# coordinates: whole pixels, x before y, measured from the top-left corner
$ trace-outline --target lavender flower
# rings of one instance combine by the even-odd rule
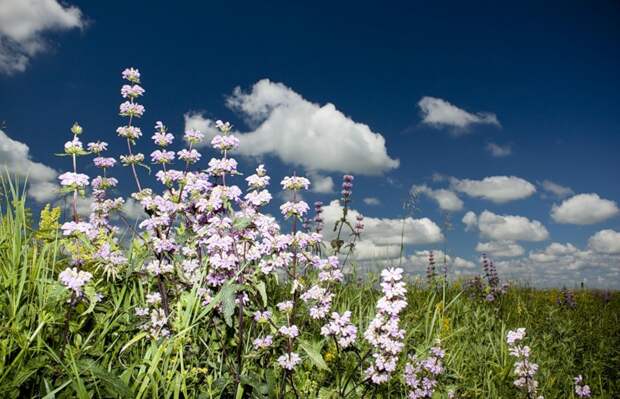
[[[366,375],[374,384],[381,384],[387,382],[396,368],[398,357],[404,346],[403,342],[405,331],[399,328],[399,314],[407,304],[404,296],[406,292],[405,283],[401,281],[403,270],[399,268],[391,268],[382,270],[382,287],[384,295],[377,303],[377,313],[375,317],[370,323],[363,336],[373,347],[373,355],[374,361],[366,371]]]
[[[65,172],[58,177],[62,186],[69,187],[75,189],[83,189],[89,185],[89,178],[87,175],[73,172]]]
[[[574,378],[574,384],[575,394],[580,398],[590,398],[591,396],[591,391],[589,386],[585,384],[582,375],[578,375],[578,376]]]
[[[62,284],[66,286],[69,289],[73,290],[77,297],[82,296],[82,287],[92,279],[92,274],[88,272],[84,271],[80,271],[75,267],[73,268],[67,268],[62,272],[60,273],[59,278]]]
[[[538,365],[530,361],[529,359],[531,352],[530,346],[523,346],[519,344],[526,337],[526,332],[525,328],[517,328],[519,329],[507,333],[506,341],[510,351],[510,355],[517,358],[514,367],[514,374],[518,377],[514,382],[515,386],[523,390],[527,393],[528,397],[542,399],[542,396],[537,396],[538,383],[535,378],[535,375],[538,369]]]

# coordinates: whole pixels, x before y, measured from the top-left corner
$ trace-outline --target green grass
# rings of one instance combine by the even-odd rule
[[[156,398],[274,397],[280,389],[281,372],[275,364],[278,353],[259,358],[251,347],[251,329],[244,342],[243,390],[236,391],[232,376],[230,353],[236,351],[234,328],[227,327],[212,309],[201,306],[191,293],[184,294],[175,306],[174,335],[168,340],[150,341],[138,327],[133,309],[143,298],[143,285],[134,273],[144,255],[137,251],[129,252],[130,267],[117,282],[98,281],[97,288],[105,298],[93,307],[81,302],[69,317],[67,343],[65,339],[65,321],[67,317],[67,293],[58,282],[58,273],[67,266],[67,260],[60,249],[56,228],[41,224],[42,229],[35,231],[21,193],[11,184],[4,186],[4,200],[0,214],[0,398],[89,398],[93,397]],[[455,389],[461,398],[515,398],[519,395],[512,385],[512,363],[503,339],[507,330],[526,326],[533,360],[539,364],[540,392],[547,398],[573,398],[572,378],[581,373],[593,390],[593,398],[620,397],[620,296],[616,293],[606,302],[596,291],[582,290],[576,293],[577,307],[571,310],[555,304],[559,291],[514,287],[494,305],[469,298],[458,283],[431,288],[412,281],[408,287],[408,306],[402,317],[408,353],[425,350],[436,337],[441,337],[446,353],[445,361],[447,373],[441,380],[442,398],[448,387]],[[304,318],[300,323],[303,339],[321,358],[313,360],[308,354],[293,378],[299,397],[338,398],[338,392],[348,393],[350,398],[361,396],[362,389],[353,385],[360,371],[358,360],[353,353],[338,353],[330,341],[323,342],[318,332],[321,325]],[[361,280],[354,278],[339,288],[335,310],[351,309],[361,337],[374,312],[375,301],[379,297],[373,276]],[[397,376],[386,389],[365,391],[367,397],[401,398],[404,394],[401,378]],[[288,288],[273,284],[268,287],[269,295],[284,298]],[[289,389],[286,396],[294,397]]]

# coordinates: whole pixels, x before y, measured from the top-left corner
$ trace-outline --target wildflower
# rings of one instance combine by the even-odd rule
[[[268,335],[262,338],[257,338],[253,341],[253,345],[255,349],[264,349],[270,347],[273,343],[273,337],[270,335]]]
[[[142,87],[136,84],[132,85],[123,85],[121,89],[121,94],[123,98],[136,98],[143,95],[145,91]]]
[[[140,164],[144,162],[144,154],[138,153],[137,154],[127,155],[120,155],[121,163],[126,166],[131,165]]]
[[[142,136],[142,133],[140,128],[133,126],[120,126],[122,127],[118,127],[116,131],[119,136],[125,138],[132,140],[135,140]]]
[[[280,206],[281,213],[287,218],[294,216],[301,217],[306,214],[309,208],[308,204],[304,201],[292,202],[290,201],[285,203]]]
[[[296,191],[303,189],[308,189],[310,182],[307,178],[296,176],[286,177],[282,180],[281,184],[283,189],[287,190]]]
[[[525,328],[520,328],[513,331],[508,331],[506,339],[511,355],[517,358],[517,360],[514,365],[514,374],[518,377],[514,382],[515,386],[526,391],[529,397],[533,397],[537,395],[538,383],[535,378],[535,375],[538,369],[538,365],[529,360],[531,349],[527,346],[521,346],[520,343],[526,336],[526,332]],[[542,396],[537,397],[542,399]]]
[[[93,159],[93,162],[97,168],[111,168],[115,166],[116,162],[115,158],[109,157],[97,157]]]
[[[79,154],[83,152],[83,146],[81,141],[76,137],[75,137],[70,141],[66,142],[64,146],[65,153],[71,155],[75,154]]]
[[[408,387],[408,398],[412,399],[429,398],[433,397],[437,384],[437,379],[444,371],[442,360],[446,353],[441,349],[439,340],[437,340],[435,346],[430,349],[430,355],[422,360],[415,355],[409,356],[409,362],[405,365],[404,376],[405,383]]]
[[[258,311],[254,313],[254,320],[257,322],[261,323],[268,322],[271,318],[272,315],[270,311]]]
[[[200,131],[193,129],[189,129],[185,131],[184,139],[189,143],[194,145],[199,143],[203,140],[204,136]]]
[[[189,150],[185,149],[182,150],[177,152],[178,158],[190,164],[192,164],[196,162],[200,159],[201,155],[197,150],[193,149]]]
[[[405,298],[406,289],[401,281],[403,270],[399,268],[391,268],[382,270],[382,287],[384,295],[377,303],[377,313],[375,317],[370,323],[363,336],[373,347],[373,355],[374,361],[366,371],[366,375],[374,384],[381,384],[388,381],[395,370],[399,355],[404,345],[402,341],[405,333],[399,326],[399,314],[407,304]]]
[[[212,147],[218,149],[222,151],[228,151],[237,148],[239,145],[239,140],[235,136],[229,135],[226,136],[216,135],[211,142]]]
[[[173,143],[174,137],[173,135],[164,131],[157,131],[152,137],[153,140],[155,144],[161,147],[165,147]]]
[[[591,391],[589,386],[585,384],[582,376],[578,374],[578,376],[574,378],[575,390],[575,394],[580,398],[590,398],[591,396]]]
[[[97,141],[99,142],[94,142],[88,143],[87,147],[89,151],[95,154],[99,154],[102,152],[107,150],[108,143]]]
[[[70,172],[65,172],[58,177],[62,186],[68,187],[76,189],[82,189],[89,185],[89,178],[87,175],[78,173]]]
[[[156,293],[148,294],[147,293],[146,299],[147,303],[152,304],[157,304],[161,302],[161,294],[157,292]]]
[[[299,331],[297,326],[293,325],[289,326],[283,326],[278,330],[281,335],[291,338],[295,338],[299,335]]]
[[[141,105],[137,103],[127,101],[119,105],[119,112],[121,116],[132,117],[140,117],[144,114],[145,108]]]
[[[62,284],[73,291],[79,298],[82,294],[82,287],[92,279],[92,274],[88,272],[84,271],[80,271],[75,267],[73,268],[67,268],[62,272],[60,273],[59,278]]]
[[[139,83],[140,81],[140,73],[138,69],[130,68],[126,68],[122,73],[122,78],[129,81],[133,83]]]
[[[153,163],[164,164],[165,164],[169,163],[173,161],[175,157],[175,155],[174,151],[156,150],[151,153],[151,159]]]
[[[294,352],[289,352],[291,353],[284,354],[280,356],[277,360],[278,364],[283,368],[290,371],[294,369],[296,365],[300,363],[301,359],[299,355],[298,354]]]
[[[334,311],[331,315],[331,321],[321,328],[321,335],[326,337],[330,336],[334,336],[341,347],[346,348],[352,344],[356,340],[357,334],[357,328],[350,323],[351,311],[346,311],[341,315]]]
[[[288,312],[292,310],[293,308],[293,302],[291,301],[283,301],[285,302],[281,302],[276,305],[279,311],[284,312]]]

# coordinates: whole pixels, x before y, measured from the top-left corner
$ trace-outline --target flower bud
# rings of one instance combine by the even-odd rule
[[[82,127],[76,122],[72,125],[71,132],[75,135],[80,135],[83,131]]]

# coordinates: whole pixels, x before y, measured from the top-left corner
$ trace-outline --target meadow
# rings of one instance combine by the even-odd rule
[[[199,145],[205,135],[196,131],[185,131],[186,148],[175,153],[168,149],[174,138],[161,122],[156,123],[153,141],[159,148],[150,155],[159,189],[146,189],[140,177],[145,156],[137,151],[142,132],[135,124],[145,111],[136,101],[144,94],[137,69],[126,69],[119,113],[127,122],[116,130],[129,153],[119,158],[138,188],[131,198],[143,207],[146,216],[134,224],[117,215],[126,199],[113,197],[117,180],[111,176],[117,161],[103,155],[109,144],[95,141],[84,146],[80,138],[89,134],[76,123],[63,150],[69,171],[59,176],[63,194],[69,198],[69,212],[48,205],[35,217],[29,208],[25,185],[8,178],[3,179],[0,230],[0,397],[13,398],[305,398],[609,398],[620,397],[620,294],[579,288],[573,291],[525,287],[503,281],[486,258],[478,276],[455,280],[430,259],[427,279],[413,278],[394,263],[376,274],[356,273],[355,243],[364,233],[363,219],[350,220],[347,214],[352,198],[353,176],[344,175],[342,189],[343,214],[336,226],[322,226],[321,204],[315,204],[315,217],[299,194],[311,183],[301,176],[286,177],[280,185],[291,194],[280,208],[283,224],[261,210],[272,200],[267,172],[261,164],[252,175],[241,177],[231,153],[239,144],[227,123],[217,121],[218,134],[210,142],[219,155],[201,171]],[[92,178],[79,172],[77,160],[90,157],[102,175]],[[79,214],[77,202],[80,195],[93,199],[88,219]],[[335,238],[327,241],[321,234],[324,228],[336,232]]]

